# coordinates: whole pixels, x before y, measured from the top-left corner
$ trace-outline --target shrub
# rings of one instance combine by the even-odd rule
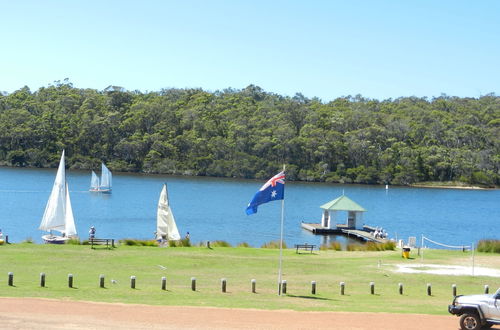
[[[190,239],[188,238],[183,238],[185,239],[177,240],[169,240],[168,243],[169,247],[189,247],[191,246]]]
[[[480,240],[477,245],[477,249],[479,252],[496,253],[500,253],[500,240]]]
[[[122,244],[129,246],[158,246],[158,242],[154,240],[146,240],[128,239],[125,239],[118,241]]]
[[[351,243],[346,246],[346,250],[349,251],[363,251],[366,249],[360,244],[355,244]]]
[[[21,243],[30,243],[30,244],[34,243],[32,237],[28,237]]]
[[[374,242],[370,242],[372,241],[368,242],[367,242],[364,248],[367,250],[365,251],[381,251],[382,249],[381,244]]]
[[[273,241],[272,241],[265,243],[261,246],[261,248],[278,249],[280,248],[280,242],[279,240],[275,240]],[[287,247],[285,242],[283,240],[283,248],[286,249]]]
[[[394,251],[396,248],[396,243],[393,241],[390,241],[386,242],[382,244],[383,246],[383,250],[390,250]]]
[[[327,245],[325,244],[324,244],[320,246],[320,250],[329,250],[342,251],[342,247],[340,243],[336,241],[333,242],[329,242],[331,243]]]
[[[79,245],[81,244],[79,240],[80,239],[72,238],[68,240],[67,239],[66,244],[75,245]]]
[[[231,244],[225,241],[219,240],[215,240],[217,241],[211,241],[210,244],[211,247],[232,247]]]
[[[181,239],[180,241],[182,245],[180,246],[187,247],[191,247],[191,245],[190,238],[183,238],[185,239]]]
[[[347,247],[347,251],[380,251],[391,250],[395,250],[395,242],[390,241],[383,243],[379,243],[370,241],[364,244],[348,244]]]
[[[248,242],[243,242],[241,243],[240,243],[236,246],[239,247],[249,248],[251,247],[250,244],[246,243]]]

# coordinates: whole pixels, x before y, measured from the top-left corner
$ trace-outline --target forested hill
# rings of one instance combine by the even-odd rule
[[[267,179],[287,164],[287,179],[312,181],[409,184],[424,181],[460,181],[472,184],[500,185],[500,97],[491,94],[477,98],[440,97],[432,99],[409,97],[381,101],[360,97],[342,97],[326,103],[299,95],[289,97],[267,92],[253,85],[241,90],[229,89],[210,93],[201,89],[169,89],[145,93],[110,86],[103,91],[75,88],[65,80],[32,92],[27,86],[10,94],[0,95],[0,165],[43,167],[56,167],[62,150],[66,150],[68,167],[76,169],[98,169],[102,160],[114,171],[126,171],[208,176]]]

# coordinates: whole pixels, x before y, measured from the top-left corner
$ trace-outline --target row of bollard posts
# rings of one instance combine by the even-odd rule
[[[221,278],[221,291],[226,294],[227,291],[227,278]],[[13,272],[8,272],[8,286],[14,286],[14,276]],[[45,273],[40,273],[40,287],[46,287],[46,277]],[[99,288],[105,288],[105,277],[102,273],[99,277]],[[287,292],[287,281],[282,279],[281,286],[281,293],[286,294]],[[74,279],[73,274],[68,274],[68,287],[73,289]],[[136,287],[136,276],[130,276],[130,287],[135,290]],[[161,289],[165,291],[167,288],[167,281],[166,277],[161,277]],[[191,290],[196,292],[196,277],[191,277]],[[311,281],[311,294],[315,295],[317,285],[316,281]],[[252,293],[256,293],[256,279],[251,279],[251,289]],[[340,295],[345,295],[345,282],[340,282]],[[427,283],[427,295],[432,297],[432,287],[431,283]],[[370,294],[375,295],[375,282],[370,282]],[[452,295],[457,297],[457,285],[452,283]],[[398,292],[402,296],[404,291],[403,287],[403,283],[398,283]],[[484,284],[484,293],[489,294],[489,286]]]

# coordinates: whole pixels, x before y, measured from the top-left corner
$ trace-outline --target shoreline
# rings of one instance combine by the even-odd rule
[[[435,185],[417,184],[413,184],[408,187],[421,188],[429,188],[444,189],[448,189],[469,190],[497,190],[500,188],[487,188],[476,186],[465,186],[449,185],[451,186],[445,185]]]
[[[220,180],[221,179],[233,180],[233,179],[249,181],[257,181],[261,183],[262,179],[251,178],[251,179],[246,178],[224,177],[192,175],[176,173],[178,174],[160,173],[152,173],[136,171],[116,171],[112,173],[117,174],[139,176],[165,176],[183,178],[183,177],[192,178],[203,178]],[[476,186],[460,185],[460,182],[455,182],[451,185],[442,184],[446,182],[439,182],[435,185],[432,183],[428,184],[424,182],[406,185],[394,184],[389,184],[389,189],[391,186],[396,187],[432,188],[451,189],[478,190],[498,190],[500,187],[491,187],[493,188]],[[288,180],[288,182],[301,183],[321,183],[344,185],[350,185],[355,186],[359,185],[378,186],[384,187],[386,183],[377,183],[373,184],[363,183],[329,182],[325,181]],[[9,169],[47,170],[53,170],[58,168],[56,167],[37,167],[27,166],[23,167],[19,166],[11,166],[3,164],[0,164],[0,169],[4,168]],[[70,168],[70,171],[86,173],[92,170],[91,169],[79,168]]]

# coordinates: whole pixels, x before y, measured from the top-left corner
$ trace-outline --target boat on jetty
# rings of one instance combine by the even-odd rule
[[[324,235],[342,235],[358,239],[364,241],[372,241],[382,243],[387,242],[387,234],[381,229],[363,224],[363,214],[367,210],[346,196],[343,195],[319,207],[323,210],[321,223],[310,223],[302,222],[301,227],[312,232],[313,234]],[[347,218],[343,223],[341,217],[342,213],[347,214]]]

